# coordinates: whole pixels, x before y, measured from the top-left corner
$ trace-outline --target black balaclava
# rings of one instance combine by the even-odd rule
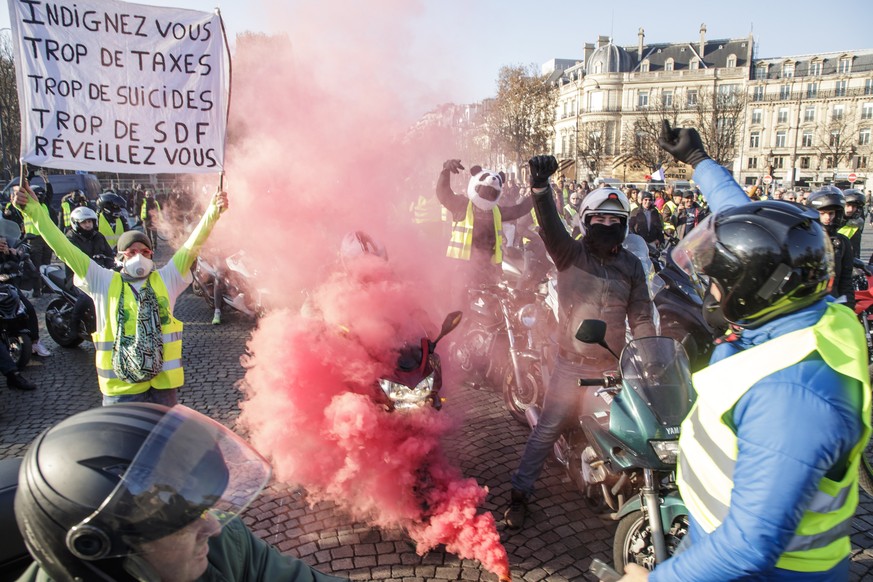
[[[586,233],[584,237],[584,242],[595,255],[604,258],[616,254],[618,248],[625,238],[627,226],[625,221],[623,220],[617,224],[607,225],[598,223],[594,224],[589,223],[586,227]]]

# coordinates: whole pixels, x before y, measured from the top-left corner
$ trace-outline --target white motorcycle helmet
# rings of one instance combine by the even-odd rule
[[[84,206],[80,206],[73,210],[70,215],[70,221],[72,229],[78,234],[82,234],[83,235],[96,230],[98,217],[94,210]],[[94,220],[94,228],[90,231],[86,231],[80,228],[81,223],[88,220]]]
[[[590,223],[590,217],[594,214],[606,214],[618,216],[625,228],[625,235],[627,227],[630,209],[628,200],[624,193],[617,189],[609,187],[602,187],[592,191],[585,196],[575,219],[580,232],[583,238]]]

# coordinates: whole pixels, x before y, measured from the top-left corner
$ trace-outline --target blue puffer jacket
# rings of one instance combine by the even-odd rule
[[[804,507],[816,491],[818,482],[832,467],[840,466],[862,433],[863,426],[857,411],[861,406],[848,395],[857,392],[844,388],[848,379],[827,366],[818,356],[813,355],[799,363],[769,376],[754,385],[737,403],[732,416],[739,440],[739,455],[733,477],[734,485],[728,517],[715,531],[708,535],[692,517],[688,549],[659,566],[651,575],[650,581],[792,580],[813,581],[847,580],[849,568],[849,557],[828,572],[805,573],[776,569],[775,565],[800,521]],[[740,339],[719,345],[713,354],[712,363],[790,332],[813,325],[824,313],[828,299],[772,321],[757,329],[743,331]],[[697,166],[694,176],[714,213],[748,202],[746,195],[725,169],[714,162],[707,160]]]

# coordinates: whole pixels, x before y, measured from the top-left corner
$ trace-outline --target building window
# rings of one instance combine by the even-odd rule
[[[760,131],[754,131],[750,133],[750,140],[749,147],[754,149],[760,147]]]
[[[843,105],[834,105],[832,113],[832,120],[843,120],[845,113],[845,109]]]
[[[662,90],[661,97],[662,106],[665,108],[671,108],[673,105],[673,90]]]
[[[815,122],[815,106],[806,106],[804,112],[804,122]]]
[[[699,59],[695,57],[695,58],[691,59],[689,63],[689,69],[692,70],[697,70],[699,67]]]
[[[803,169],[809,169],[810,167],[810,157],[808,156],[804,156],[800,158],[800,168]]]
[[[644,108],[648,107],[649,101],[649,95],[648,91],[638,91],[638,108]]]
[[[844,57],[839,60],[838,66],[837,73],[841,74],[845,74],[850,72],[851,68],[851,57]]]
[[[753,169],[757,168],[757,164],[758,158],[756,157],[752,157],[748,158],[748,169]]]
[[[766,79],[767,75],[767,64],[759,64],[755,70],[755,79]]]
[[[752,114],[752,118],[751,123],[754,124],[760,124],[762,121],[762,109],[753,109]]]
[[[674,69],[674,59],[670,58],[665,62],[664,69],[666,71],[673,71]]]
[[[780,108],[778,111],[777,122],[780,123],[787,123],[788,121],[788,108]]]
[[[801,147],[808,148],[812,147],[813,143],[813,134],[812,130],[803,130],[802,136]]]
[[[776,136],[775,147],[779,147],[781,148],[786,147],[787,139],[787,132],[783,130],[776,132]]]
[[[782,67],[782,74],[783,78],[790,78],[794,77],[794,63],[784,63]]]
[[[640,67],[640,71],[644,73],[646,73],[650,71],[650,62],[647,60],[645,60],[641,63]]]
[[[784,84],[780,86],[780,91],[779,96],[780,100],[786,100],[790,98],[790,85],[784,85]]]
[[[810,99],[816,98],[818,89],[818,83],[812,82],[807,84],[807,88],[806,97]]]
[[[864,93],[865,95],[869,95],[873,94],[873,78],[869,78],[865,80]]]
[[[696,107],[698,103],[698,90],[694,89],[688,89],[686,92],[686,101],[688,107]]]
[[[727,57],[726,63],[726,67],[729,68],[734,68],[736,67],[737,59],[736,55],[732,54]]]
[[[764,86],[755,86],[753,89],[753,93],[752,100],[755,101],[763,101],[764,95]]]
[[[775,169],[780,169],[784,167],[784,158],[781,156],[777,156],[772,159],[772,167]]]
[[[819,76],[821,73],[822,63],[818,61],[810,62],[809,69],[809,76]]]
[[[840,134],[839,130],[832,130],[829,135],[829,146],[834,147],[839,147],[840,143]]]
[[[857,156],[857,163],[856,167],[859,169],[867,168],[868,166],[868,156]]]
[[[871,128],[865,128],[860,130],[859,134],[858,145],[869,145],[871,142]]]
[[[835,96],[838,97],[846,96],[848,80],[841,80],[836,82]]]
[[[861,118],[863,120],[865,120],[873,118],[873,103],[865,103],[862,105]]]

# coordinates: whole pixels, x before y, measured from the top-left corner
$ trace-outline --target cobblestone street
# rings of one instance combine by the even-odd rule
[[[247,511],[244,520],[259,535],[283,551],[299,557],[323,571],[360,580],[399,580],[406,581],[445,580],[494,581],[496,576],[483,570],[477,562],[459,559],[438,549],[420,557],[403,532],[378,530],[352,521],[325,502],[309,508],[304,491],[273,482]],[[528,527],[520,532],[502,531],[502,538],[510,557],[513,579],[530,582],[594,579],[584,573],[593,557],[612,563],[612,538],[616,523],[595,516],[557,466],[547,466],[532,504]],[[49,426],[74,413],[100,405],[93,360],[93,347],[89,342],[75,349],[64,349],[55,345],[42,328],[41,338],[55,352],[52,358],[39,358],[26,369],[26,375],[40,387],[34,392],[19,392],[0,387],[0,458],[24,455],[28,443]],[[447,399],[442,412],[456,419],[457,428],[444,444],[465,474],[491,490],[484,509],[493,512],[502,530],[502,514],[509,497],[509,474],[516,466],[529,431],[506,414],[500,394],[447,384],[442,392]],[[211,312],[204,300],[187,291],[178,301],[176,315],[185,322],[184,353],[187,383],[180,393],[180,402],[233,427],[239,412],[237,384],[245,373],[240,361],[253,324],[239,315],[228,315],[222,326],[211,326]],[[852,580],[873,579],[873,500],[861,494],[861,506],[854,520]],[[35,301],[42,327],[44,309],[51,297]],[[865,233],[865,257],[869,256],[873,240],[873,232]]]

